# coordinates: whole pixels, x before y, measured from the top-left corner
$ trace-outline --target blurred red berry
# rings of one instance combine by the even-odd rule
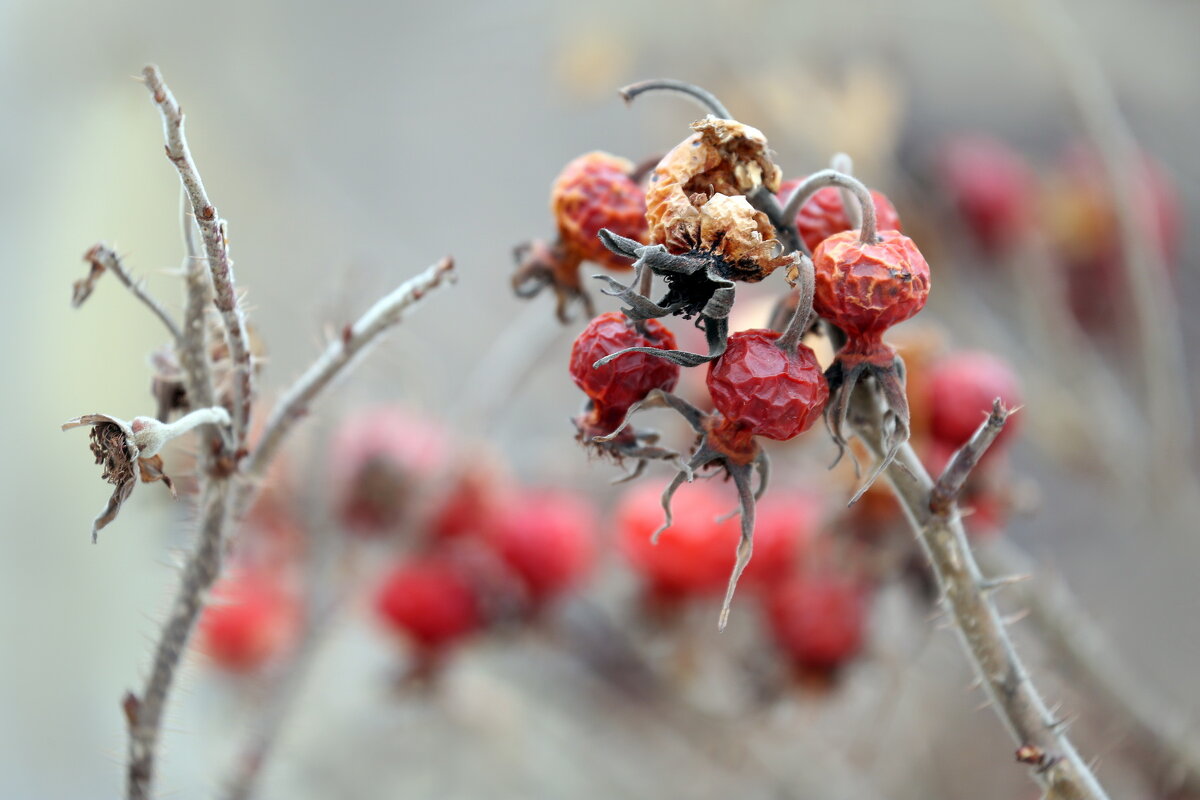
[[[752,434],[776,440],[788,440],[809,428],[821,415],[829,394],[825,377],[813,351],[802,343],[793,353],[787,353],[775,345],[781,334],[768,330],[747,330],[729,335],[725,354],[710,364],[707,383],[714,406],[725,419],[742,427]]]
[[[436,539],[446,539],[483,533],[502,503],[505,492],[509,490],[508,479],[503,465],[485,455],[477,455],[476,459],[464,465],[458,473],[450,478],[451,484],[448,492],[437,501],[428,523],[429,531]]]
[[[742,580],[748,584],[768,585],[777,583],[794,572],[817,533],[822,517],[822,501],[815,495],[793,491],[777,490],[768,494],[757,503],[754,534],[754,554],[745,571]]]
[[[275,579],[257,571],[238,571],[221,580],[214,588],[210,604],[205,607],[198,626],[198,647],[219,667],[234,672],[250,672],[258,669],[289,646],[295,637],[300,618],[298,602]]]
[[[985,251],[992,252],[1002,250],[1028,229],[1033,220],[1038,187],[1034,174],[1022,156],[1002,141],[983,135],[963,135],[945,142],[939,153],[939,169],[941,181],[949,197],[957,206],[974,238]]]
[[[397,407],[384,407],[370,410],[361,410],[348,417],[335,434],[332,445],[330,472],[338,515],[343,524],[357,533],[378,533],[392,529],[404,519],[416,487],[429,476],[442,470],[447,462],[450,449],[449,436],[434,420]]]
[[[483,627],[484,622],[475,591],[462,570],[451,561],[434,555],[419,557],[399,563],[385,577],[375,595],[375,610],[387,626],[406,637],[421,650],[439,651],[465,638]]]
[[[780,585],[770,594],[767,605],[768,619],[774,639],[797,666],[807,669],[830,671],[842,666],[860,652],[864,640],[867,612],[866,591],[858,582],[846,576],[834,574],[802,574]]]
[[[596,553],[597,516],[591,504],[578,494],[560,490],[525,491],[511,496],[489,526],[487,539],[500,557],[521,579],[534,603],[543,602],[580,583],[594,565]]]
[[[607,312],[594,318],[575,340],[570,354],[570,373],[575,382],[593,402],[597,419],[619,425],[629,407],[642,399],[655,388],[669,391],[675,387],[681,368],[667,360],[643,353],[630,353],[593,369],[593,364],[604,357],[631,347],[650,347],[667,350],[676,349],[676,341],[670,330],[656,320],[645,320],[642,333],[621,312]]]
[[[850,230],[851,224],[842,201],[841,191],[833,187],[826,187],[819,190],[802,205],[795,219],[798,232],[810,251],[815,250],[821,241],[837,233]],[[871,190],[877,217],[877,229],[881,231],[901,231],[901,225],[897,212],[888,198],[880,192]],[[782,183],[778,195],[782,203],[786,201],[794,189],[802,183],[802,179],[792,179]]]
[[[661,534],[657,545],[650,538],[664,521],[661,499],[663,485],[643,484],[628,491],[619,502],[616,517],[620,549],[632,566],[657,590],[667,594],[707,593],[725,588],[735,557],[736,544],[741,536],[737,518],[716,521],[734,507],[736,501],[731,492],[722,491],[712,483],[697,482],[682,485],[675,494],[673,524]]]
[[[1014,408],[1022,402],[1019,380],[1010,365],[998,357],[983,351],[961,351],[947,356],[934,364],[929,376],[930,429],[934,438],[953,449],[965,444],[991,411],[994,399],[999,396],[1008,408]],[[991,454],[1003,448],[1003,443],[1010,440],[1018,425],[1020,415],[1013,415],[987,453]]]

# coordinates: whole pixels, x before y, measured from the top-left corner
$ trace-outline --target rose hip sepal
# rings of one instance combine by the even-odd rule
[[[863,242],[858,231],[846,231],[825,239],[814,252],[815,286],[813,309],[845,334],[846,340],[826,374],[831,394],[826,416],[840,455],[846,444],[845,430],[851,396],[861,378],[874,377],[887,403],[887,415],[894,423],[888,452],[851,502],[855,501],[893,459],[897,450],[909,436],[909,411],[904,386],[904,363],[882,338],[886,329],[915,315],[924,307],[930,288],[930,268],[912,240],[897,231],[880,231],[876,241]]]
[[[553,183],[550,207],[558,229],[557,239],[552,243],[535,240],[518,245],[514,251],[517,267],[512,277],[514,292],[521,297],[532,297],[549,285],[556,294],[556,313],[561,321],[567,322],[567,307],[573,300],[581,302],[589,316],[595,314],[590,297],[583,291],[578,272],[582,262],[591,261],[611,269],[628,270],[627,262],[617,257],[600,243],[597,237],[600,228],[608,228],[632,239],[644,241],[647,237],[645,194],[634,178],[634,165],[626,159],[597,151],[580,156],[568,163]]]

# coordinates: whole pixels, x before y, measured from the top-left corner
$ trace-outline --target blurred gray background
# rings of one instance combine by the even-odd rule
[[[548,300],[529,313],[507,290],[512,244],[550,231],[546,189],[563,162],[598,147],[637,158],[672,146],[696,112],[683,101],[659,97],[626,109],[613,89],[632,80],[663,74],[709,85],[746,121],[765,129],[785,168],[814,169],[837,147],[855,154],[863,177],[885,184],[897,153],[931,144],[945,130],[986,128],[1033,152],[1050,151],[1076,130],[1055,65],[1029,30],[1038,4],[758,2],[546,3],[70,2],[18,3],[0,2],[0,226],[7,286],[0,294],[7,456],[0,460],[0,798],[101,798],[120,792],[124,731],[117,700],[141,677],[172,579],[170,549],[186,542],[162,489],[144,485],[96,547],[88,542],[89,521],[107,497],[81,432],[57,433],[64,419],[96,411],[127,417],[149,412],[147,352],[160,341],[156,323],[110,278],[78,312],[68,306],[70,283],[85,274],[81,256],[95,241],[107,240],[172,308],[180,259],[178,180],[163,153],[160,119],[134,74],[155,61],[186,110],[192,151],[229,230],[237,274],[270,357],[262,385],[277,391],[318,352],[327,325],[339,326],[403,278],[449,252],[458,260],[460,283],[430,301],[326,401],[328,414],[361,400],[401,400],[434,410],[477,388],[463,383],[492,341],[515,319],[534,337],[547,335]],[[532,674],[544,703],[530,703],[523,657],[502,649],[462,674],[436,713],[421,703],[396,707],[378,677],[390,655],[363,623],[338,632],[280,748],[286,763],[264,786],[266,797],[679,796],[773,795],[638,719],[628,742],[619,715],[578,676],[546,654]],[[1022,534],[1061,568],[1147,679],[1193,709],[1200,654],[1196,528],[1130,529],[1122,517],[1096,507],[1104,492],[1084,478],[1058,475],[1049,485],[1062,489]],[[1168,165],[1185,197],[1188,229],[1180,292],[1196,298],[1194,211],[1200,183],[1195,145],[1200,95],[1200,6],[1177,2],[1072,2],[1066,5],[1106,70],[1141,142]],[[898,797],[974,796],[973,765],[1009,747],[993,716],[972,711],[965,668],[951,637],[941,632],[911,672],[954,687],[898,713],[895,735],[904,739],[904,720],[927,720],[926,757],[900,765],[883,758],[876,777]],[[162,788],[178,799],[212,795],[241,709],[238,692],[192,668],[170,710]],[[604,483],[557,426],[577,404],[560,368],[535,369],[493,437],[526,476],[598,488]],[[981,745],[951,765],[937,754],[965,728]],[[1034,796],[1014,768],[986,797]],[[820,725],[819,709],[791,708],[783,728]],[[871,728],[877,707],[838,700],[860,727]],[[570,338],[557,332],[544,360],[560,365]],[[1187,340],[1196,344],[1198,323],[1187,313]]]

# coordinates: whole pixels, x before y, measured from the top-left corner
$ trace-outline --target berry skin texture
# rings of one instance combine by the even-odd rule
[[[818,314],[839,327],[853,340],[858,339],[867,345],[880,342],[886,329],[915,315],[924,307],[930,288],[930,267],[911,239],[895,230],[881,230],[878,235],[881,241],[874,244],[861,244],[858,231],[846,231],[827,238],[818,245],[813,256],[816,280],[814,307]]]
[[[607,312],[594,318],[575,340],[570,355],[570,373],[576,384],[606,415],[615,414],[617,425],[631,405],[645,398],[650,391],[657,388],[669,391],[675,386],[680,374],[680,367],[666,360],[642,353],[631,353],[593,369],[593,364],[602,358],[630,347],[652,347],[671,351],[677,347],[673,333],[655,319],[643,322],[645,333],[640,332],[621,312]]]
[[[629,270],[630,262],[611,253],[600,241],[597,235],[600,229],[606,228],[620,235],[643,242],[647,240],[646,205],[644,191],[631,177],[635,166],[626,159],[599,151],[594,151],[578,157],[567,164],[554,182],[551,194],[551,211],[557,224],[562,246],[576,256],[576,260],[592,261],[613,270]]]
[[[219,582],[214,590],[212,600],[200,618],[198,647],[219,667],[230,672],[247,673],[257,670],[288,647],[295,637],[299,620],[298,602],[272,578],[256,572],[235,573]]]
[[[825,239],[835,234],[850,230],[852,226],[842,202],[841,192],[835,187],[826,187],[819,190],[803,204],[797,213],[795,221],[798,232],[811,252]],[[875,207],[878,230],[902,230],[899,217],[891,201],[881,192],[870,190]],[[792,192],[802,181],[798,179],[790,179],[782,184],[777,195],[784,203]]]
[[[929,377],[929,394],[932,436],[952,449],[964,445],[991,410],[994,399],[999,396],[1008,408],[1014,408],[1021,403],[1020,383],[1011,366],[1001,359],[985,351],[961,351],[939,360],[934,366]],[[1002,445],[1014,435],[1020,415],[1011,416],[984,458],[1002,449]]]
[[[723,417],[743,427],[754,435],[782,441],[790,439],[809,428],[821,415],[829,396],[828,385],[814,352],[802,343],[794,353],[786,353],[775,345],[781,334],[768,330],[750,330],[734,333],[729,337],[726,352],[710,365],[707,382],[714,406]]]
[[[776,588],[770,595],[767,605],[768,619],[774,639],[799,668],[818,671],[834,671],[859,653],[864,639],[867,607],[864,589],[854,580],[834,574],[797,575]]]
[[[499,513],[487,534],[487,541],[501,559],[521,580],[535,604],[542,603],[579,584],[593,568],[596,558],[597,519],[592,506],[581,497],[568,491],[527,491],[512,498],[505,509]]]
[[[431,653],[445,650],[483,627],[483,618],[475,592],[461,571],[451,561],[435,556],[424,556],[398,564],[386,576],[376,592],[374,603],[377,614],[388,627],[406,637],[421,650]]]

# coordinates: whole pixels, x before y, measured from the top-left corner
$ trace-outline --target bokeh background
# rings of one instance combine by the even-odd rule
[[[571,334],[552,323],[548,298],[521,305],[507,290],[513,243],[550,232],[546,189],[563,162],[593,148],[639,157],[673,146],[697,112],[683,100],[662,96],[624,107],[615,87],[659,74],[696,81],[716,91],[740,118],[765,130],[787,173],[804,174],[845,149],[866,181],[892,191],[901,214],[935,237],[940,201],[921,172],[949,133],[987,130],[1044,166],[1083,133],[1056,38],[1065,13],[1087,55],[1098,60],[1138,141],[1165,165],[1182,197],[1183,243],[1176,285],[1188,368],[1172,377],[1194,405],[1200,372],[1195,219],[1200,183],[1195,141],[1200,103],[1200,7],[1178,2],[959,3],[946,0],[853,3],[544,3],[70,2],[0,3],[0,209],[6,289],[0,296],[7,454],[1,461],[0,797],[100,798],[120,793],[125,732],[118,699],[141,680],[187,534],[186,514],[155,487],[142,487],[96,547],[88,543],[88,523],[107,495],[81,433],[58,434],[62,420],[95,410],[127,417],[149,412],[147,352],[159,343],[157,324],[111,279],[77,312],[67,302],[85,250],[100,239],[114,244],[158,296],[177,306],[179,182],[162,152],[161,122],[134,74],[155,61],[185,108],[193,153],[229,229],[238,278],[269,356],[261,381],[269,393],[288,383],[319,350],[328,326],[338,327],[408,275],[450,252],[459,264],[459,285],[433,298],[335,390],[296,442],[296,470],[320,487],[328,422],[364,403],[401,401],[429,413],[453,413],[462,433],[484,436],[524,480],[581,488],[608,504],[610,470],[577,451],[567,419],[579,402],[563,368]],[[601,680],[553,638],[532,635],[478,646],[457,661],[437,694],[397,695],[387,679],[398,652],[355,607],[338,620],[290,714],[262,787],[262,797],[894,797],[1035,797],[996,719],[980,703],[953,635],[930,624],[927,643],[899,600],[877,610],[872,654],[829,696],[796,691],[750,713],[718,669],[689,689],[687,710],[659,711]],[[1093,358],[1112,369],[1113,396],[1095,399],[1091,383],[1057,370],[1050,343],[1030,340],[1014,272],[938,262],[931,251],[936,293],[928,313],[956,345],[986,347],[1009,357],[1027,377],[1029,407],[1015,468],[1037,488],[1036,510],[1014,521],[1010,534],[1066,579],[1145,683],[1190,717],[1200,706],[1194,683],[1200,657],[1195,450],[1186,448],[1179,479],[1153,495],[1141,389],[1122,337],[1094,342]],[[257,688],[223,679],[191,660],[169,713],[161,788],[175,798],[212,796],[252,716]],[[1142,798],[1147,786],[1120,755],[1121,725],[1094,718],[1075,730],[1116,795]],[[720,638],[704,623],[691,646],[727,666],[759,643],[745,635]],[[1055,665],[1030,644],[1036,673],[1073,713],[1090,704],[1055,677]],[[633,584],[617,563],[607,563],[594,593],[628,606]],[[515,380],[487,363],[524,364]]]

